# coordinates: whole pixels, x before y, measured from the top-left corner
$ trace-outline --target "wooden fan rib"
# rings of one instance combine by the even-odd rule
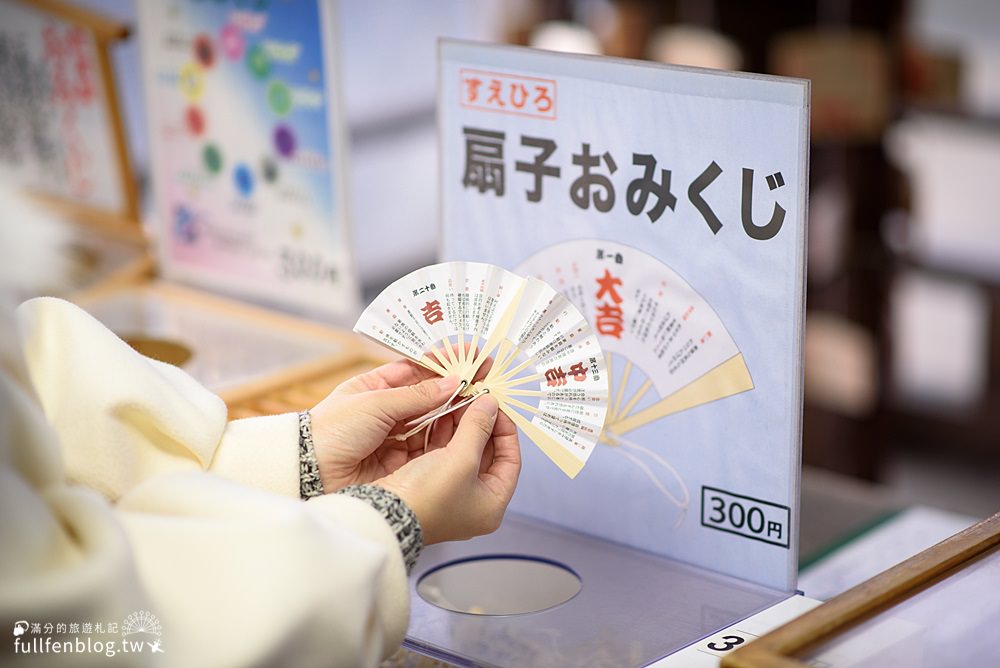
[[[447,369],[432,359],[429,355],[425,354],[420,360],[416,360],[418,364],[419,364],[443,377],[450,375]]]
[[[618,412],[633,365],[631,360],[627,360],[622,376],[619,380],[617,391],[615,397],[613,406],[611,410],[612,419],[619,414]]]
[[[608,424],[611,425],[616,421],[622,418],[629,416],[631,412],[646,393],[652,386],[652,380],[647,378],[625,405],[620,412],[616,412],[614,416],[609,418]]]
[[[532,382],[540,380],[544,377],[543,374],[536,373],[531,375],[499,383],[491,383],[488,387],[493,391],[504,391]]]
[[[584,466],[584,462],[575,457],[562,445],[518,412],[513,410],[504,410],[511,419],[543,452],[552,461],[570,478],[575,478]]]
[[[623,434],[668,415],[716,400],[753,389],[754,385],[742,354],[738,353],[691,383],[639,412],[619,420],[613,425],[616,434]]]

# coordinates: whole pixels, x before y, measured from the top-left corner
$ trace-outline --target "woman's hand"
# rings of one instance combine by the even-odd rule
[[[311,410],[314,447],[325,492],[332,492],[347,485],[368,483],[392,474],[407,462],[424,453],[425,436],[422,431],[403,442],[392,437],[407,430],[405,423],[442,405],[451,397],[458,385],[457,377],[441,378],[432,372],[408,360],[399,360],[355,377],[343,383]],[[453,418],[449,415],[441,419],[430,436],[428,447],[435,448],[444,445],[451,437]]]
[[[435,446],[426,453],[398,468],[392,474],[374,483],[396,494],[414,511],[421,525],[425,545],[448,540],[461,540],[492,532],[498,528],[515,489],[521,466],[517,429],[509,417],[499,412],[496,400],[487,394],[460,411],[464,414],[454,422],[443,425],[441,431],[449,436],[448,444]]]

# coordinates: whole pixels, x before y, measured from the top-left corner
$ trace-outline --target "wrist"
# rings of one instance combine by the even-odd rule
[[[407,486],[403,484],[393,475],[389,475],[374,482],[372,484],[379,487],[396,496],[413,512],[421,527],[423,543],[429,545],[441,542],[434,529],[434,523],[431,519],[428,511],[421,502],[419,495],[413,493]]]
[[[411,571],[425,543],[420,519],[412,508],[395,492],[383,486],[374,484],[350,485],[336,492],[364,501],[380,513],[389,525],[396,537],[400,547],[407,573]]]
[[[299,484],[300,498],[303,500],[324,494],[324,485],[321,476],[313,439],[311,415],[309,411],[303,411],[298,414],[299,430]]]
[[[365,437],[352,431],[349,421],[345,422],[343,415],[337,420],[337,414],[322,402],[308,411],[311,417],[311,429],[317,463],[316,471],[325,493],[333,493],[351,484],[362,484],[367,481],[360,478],[358,469],[360,458],[352,447],[343,444],[365,442]]]

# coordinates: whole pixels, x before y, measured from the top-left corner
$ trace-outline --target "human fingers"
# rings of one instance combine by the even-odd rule
[[[480,460],[478,471],[478,475],[481,476],[487,472],[492,463],[494,450],[493,445],[492,438],[487,441]]]
[[[400,359],[358,375],[339,385],[334,391],[339,394],[354,394],[362,392],[400,387],[415,384],[436,376],[434,372],[407,359]]]
[[[456,413],[453,412],[446,415],[437,420],[433,425],[427,444],[426,450],[429,451],[446,446],[453,438],[457,422]]]
[[[392,429],[400,421],[423,415],[441,406],[454,392],[458,385],[458,378],[450,376],[445,378],[435,377],[413,385],[377,390],[358,396],[357,400],[373,415],[382,417]]]
[[[483,380],[493,367],[494,362],[494,358],[491,356],[485,359],[478,368],[473,377],[472,382],[477,382]]]
[[[514,435],[515,437],[517,434],[517,427],[511,418],[505,413],[501,412],[494,426],[493,435],[503,437]]]
[[[428,441],[426,451],[446,446],[452,438],[459,423],[471,404],[469,404],[443,416],[435,422],[433,431]],[[460,396],[456,398],[456,402],[464,401],[465,397]]]
[[[498,412],[498,404],[495,398],[487,394],[475,400],[463,414],[455,430],[455,433],[449,444],[469,463],[474,463],[477,469],[482,458],[485,447],[492,435]]]
[[[390,475],[375,482],[399,495],[417,515],[427,544],[448,540],[460,540],[494,531],[500,524],[510,496],[499,483],[493,483],[500,491],[495,491],[483,478],[494,479],[487,474],[480,475],[480,461],[496,446],[492,443],[496,424],[500,419],[496,399],[487,395],[472,403],[461,419],[448,447],[435,450],[411,460]],[[516,430],[512,432],[505,421],[501,426],[501,433],[516,438]],[[489,458],[491,462],[496,458],[491,452]]]
[[[493,452],[492,460],[487,469],[480,477],[487,486],[507,503],[513,495],[521,468],[521,454],[517,429],[512,420],[506,415],[502,413],[498,417],[493,432],[492,440]]]

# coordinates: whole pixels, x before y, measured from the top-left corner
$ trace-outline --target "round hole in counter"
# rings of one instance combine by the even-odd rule
[[[139,334],[135,335],[120,334],[121,338],[131,347],[142,355],[170,364],[180,367],[192,358],[194,352],[182,342]]]
[[[426,601],[445,610],[478,615],[513,615],[537,612],[551,608],[572,599],[582,589],[582,581],[576,573],[565,565],[545,558],[516,555],[483,555],[441,564],[422,576],[416,586],[417,593]]]

